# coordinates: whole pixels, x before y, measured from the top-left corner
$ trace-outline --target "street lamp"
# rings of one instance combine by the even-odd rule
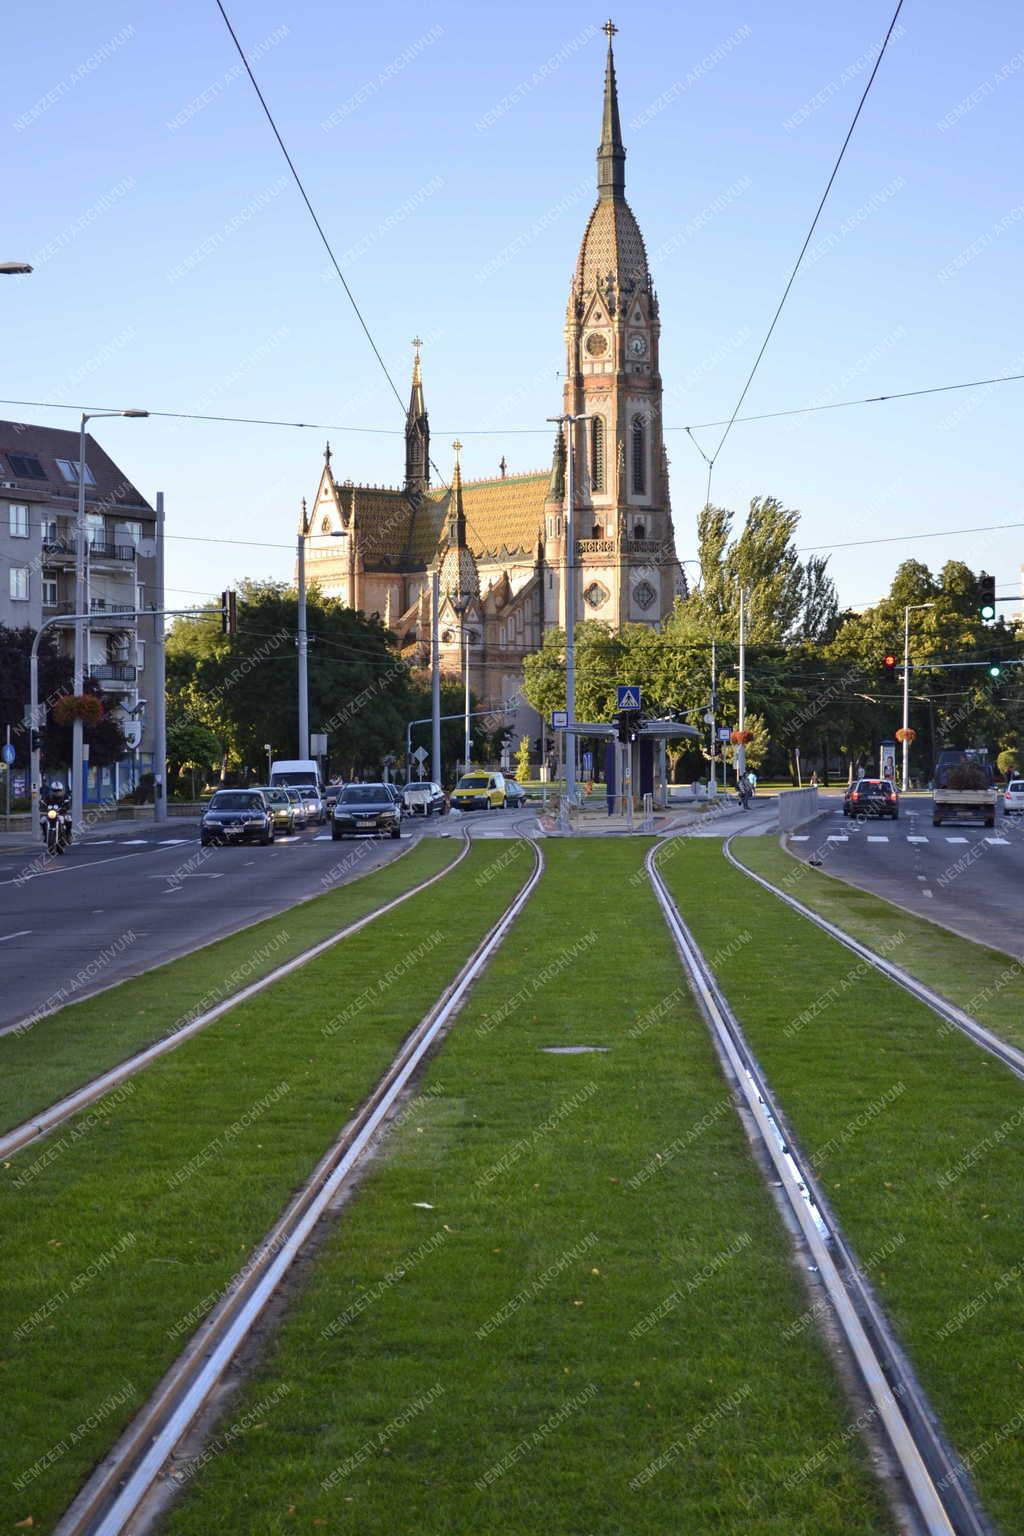
[[[471,601],[471,595],[460,595],[452,598],[452,604],[460,619],[460,630],[463,652],[464,684],[464,772],[469,773],[471,764],[470,690],[468,631],[466,625],[466,617]]]
[[[85,428],[88,420],[113,417],[146,418],[150,414],[147,410],[128,409],[119,411],[83,413],[81,417],[78,468],[78,496],[76,529],[75,614],[84,615],[85,633],[83,637],[81,619],[75,623],[73,690],[77,698],[83,693],[85,657],[89,644],[88,607],[88,581],[86,569],[86,530],[85,523],[86,491]],[[83,722],[77,712],[73,721],[72,762],[72,822],[75,833],[81,832],[84,798],[83,767]]]
[[[297,542],[297,640],[298,662],[298,758],[304,760],[309,758],[309,712],[308,667],[307,602],[305,567],[305,553],[306,533],[304,528],[299,531]],[[333,530],[328,536],[334,538],[343,538],[347,536],[344,530]]]
[[[572,728],[575,723],[575,658],[574,633],[576,618],[576,562],[574,510],[574,473],[575,457],[574,424],[592,419],[587,413],[575,414],[570,413],[548,418],[550,422],[565,426],[567,439],[566,504],[566,644],[565,648],[566,670],[566,713],[569,726],[566,756],[566,799],[569,804],[578,804],[577,773],[577,741]]]
[[[920,604],[905,606],[903,700],[902,775],[902,792],[906,793],[909,788],[909,752],[910,742],[907,733],[909,729],[909,612],[931,609],[937,605],[934,601]]]

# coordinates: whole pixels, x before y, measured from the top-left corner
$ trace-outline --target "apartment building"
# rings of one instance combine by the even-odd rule
[[[87,674],[99,684],[126,726],[137,721],[142,727],[140,746],[121,763],[89,774],[87,798],[93,801],[123,794],[152,766],[152,692],[146,638],[152,636],[152,619],[135,620],[134,611],[154,600],[155,511],[91,435],[85,437],[86,562],[89,622],[84,638]],[[0,623],[11,628],[38,627],[49,619],[65,652],[74,654],[74,625],[59,622],[75,611],[76,525],[80,478],[78,431],[0,421]]]

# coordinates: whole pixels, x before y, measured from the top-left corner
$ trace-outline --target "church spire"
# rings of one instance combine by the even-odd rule
[[[429,429],[427,412],[425,408],[420,357],[421,340],[418,336],[413,339],[414,357],[410,398],[405,431],[406,447],[405,489],[407,493],[424,493],[430,482]]]
[[[624,175],[625,149],[622,142],[612,41],[617,29],[610,19],[603,28],[608,38],[608,51],[606,69],[601,143],[597,152],[599,198],[604,201],[619,201],[624,199]]]
[[[452,475],[447,528],[447,546],[441,559],[440,584],[442,594],[451,600],[457,611],[463,612],[472,598],[479,598],[480,592],[479,574],[474,556],[467,543],[467,531],[459,455],[462,445],[457,439],[453,444],[455,459]]]
[[[464,508],[460,461],[459,457],[463,444],[457,439],[452,445],[455,455],[451,485],[451,496],[449,514],[449,547],[462,548],[466,546],[466,522]]]

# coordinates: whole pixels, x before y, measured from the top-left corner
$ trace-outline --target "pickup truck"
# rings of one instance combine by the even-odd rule
[[[947,820],[979,820],[991,828],[995,823],[997,793],[992,769],[984,749],[946,750],[939,755],[934,777],[932,826],[938,826]]]

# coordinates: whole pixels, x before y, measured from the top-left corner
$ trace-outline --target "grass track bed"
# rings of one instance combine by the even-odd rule
[[[229,1409],[218,1433],[257,1422],[204,1464],[168,1523],[168,1536],[270,1536],[319,1528],[335,1533],[477,1536],[751,1533],[755,1536],[878,1536],[893,1528],[815,1330],[799,1326],[806,1300],[779,1217],[755,1166],[646,878],[639,843],[547,842],[548,868],[536,893],[472,995],[409,1114],[393,1135],[321,1256],[259,1373]],[[607,1054],[547,1055],[542,1045],[604,1044]],[[813,1457],[831,1435],[842,1449],[822,1468]],[[628,968],[630,1007],[619,1005]]]
[[[767,1074],[768,1080],[910,1353],[951,1440],[972,1469],[981,1498],[1006,1533],[1024,1529],[1024,1462],[1020,1424],[1024,1390],[1020,1319],[1024,1295],[1020,1211],[1024,1090],[1004,1067],[841,946],[727,865],[718,844],[687,840],[664,851],[659,866],[686,921],[709,959]]]
[[[774,838],[748,838],[734,841],[731,851],[748,867],[876,951],[899,928],[905,939],[889,958],[1018,1048],[1024,1048],[1024,971],[1007,953],[972,941],[848,883],[837,876],[822,874],[783,850]]]
[[[39,1019],[26,1033],[0,1036],[0,1132],[11,1128],[214,1004],[449,864],[461,849],[461,840],[429,838],[389,865],[133,979],[113,989]]]
[[[0,1399],[4,1404],[4,1433],[0,1438],[0,1530],[32,1515],[35,1530],[48,1531],[90,1468],[153,1386],[391,1059],[396,1049],[507,905],[533,866],[528,847],[491,842],[472,851],[450,877],[230,1013],[65,1127],[8,1161],[0,1190],[0,1229],[4,1234]]]

